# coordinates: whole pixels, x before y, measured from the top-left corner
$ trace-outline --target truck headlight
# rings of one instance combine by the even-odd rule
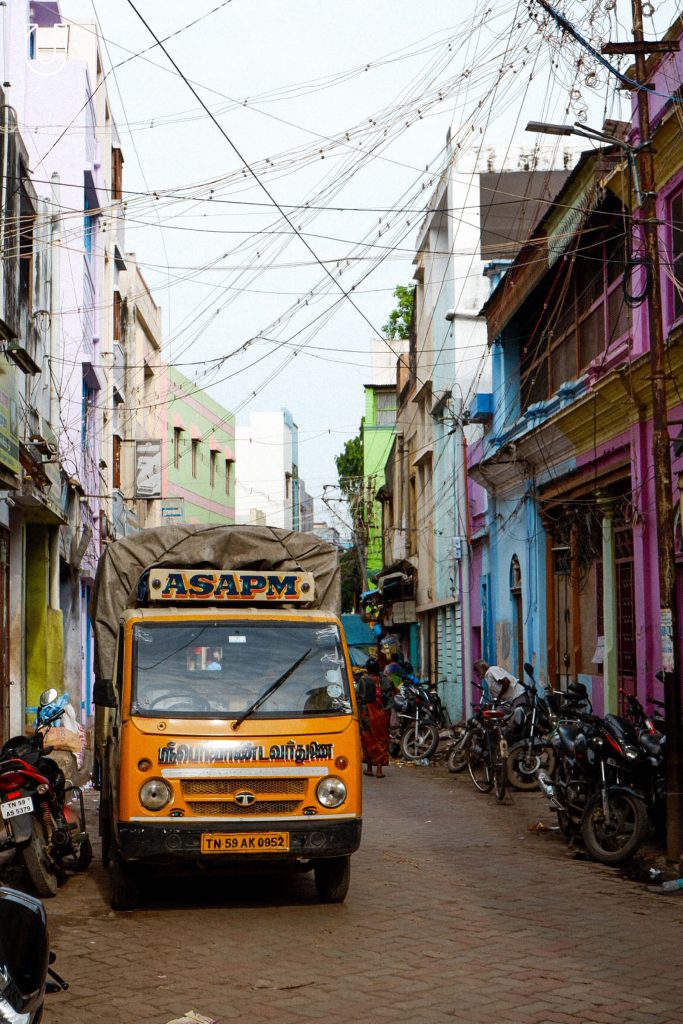
[[[153,811],[157,811],[161,809],[171,801],[173,794],[169,785],[164,781],[160,779],[150,779],[144,783],[140,790],[140,803],[147,809]]]
[[[316,791],[318,801],[325,807],[330,808],[335,808],[341,805],[345,801],[347,794],[346,784],[338,777],[330,776],[322,779],[318,784]]]

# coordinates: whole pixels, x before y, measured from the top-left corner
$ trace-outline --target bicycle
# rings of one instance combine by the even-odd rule
[[[505,797],[507,781],[507,764],[508,746],[500,725],[509,716],[509,711],[493,706],[481,709],[478,726],[471,735],[467,756],[468,769],[474,786],[481,792],[489,792],[493,787],[497,801],[502,802]]]

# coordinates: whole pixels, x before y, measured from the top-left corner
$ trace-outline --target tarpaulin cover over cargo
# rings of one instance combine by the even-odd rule
[[[337,548],[313,535],[264,526],[177,525],[145,530],[133,536],[119,540],[106,547],[99,561],[90,608],[95,640],[95,675],[99,678],[111,678],[119,619],[124,610],[137,606],[138,582],[143,571],[153,567],[271,571],[296,571],[313,573],[315,580],[315,600],[311,607],[338,613],[340,608],[340,578]]]

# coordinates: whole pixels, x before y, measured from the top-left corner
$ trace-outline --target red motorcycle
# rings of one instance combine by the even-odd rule
[[[64,714],[64,706],[57,699],[57,690],[50,689],[41,694],[35,731],[31,738],[20,736],[8,740],[0,753],[0,851],[15,849],[22,860],[27,873],[38,895],[42,897],[54,896],[67,866],[79,871],[86,870],[92,858],[92,847],[86,826],[82,791],[66,779],[59,765],[48,756],[52,748],[44,746],[44,738],[50,726]]]

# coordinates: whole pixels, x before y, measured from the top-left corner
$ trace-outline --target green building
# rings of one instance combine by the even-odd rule
[[[169,367],[167,376],[166,429],[162,462],[162,485],[161,524],[182,523],[235,523],[235,416],[173,367]]]
[[[394,439],[397,407],[396,388],[394,384],[367,384],[365,388],[365,414],[363,428],[364,488],[369,505],[366,564],[368,577],[383,568],[382,517],[381,505],[375,496],[385,480],[385,464]]]

